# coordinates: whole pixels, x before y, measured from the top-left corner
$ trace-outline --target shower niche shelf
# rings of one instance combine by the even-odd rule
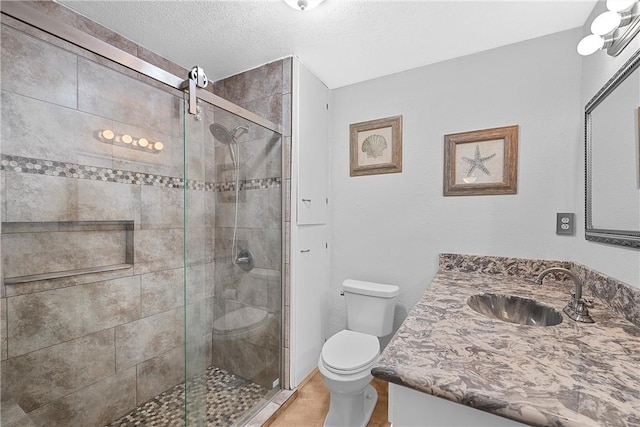
[[[2,222],[2,246],[3,280],[5,285],[10,285],[96,273],[127,269],[132,267],[134,262],[134,221],[125,220],[121,221],[79,221],[57,222]]]

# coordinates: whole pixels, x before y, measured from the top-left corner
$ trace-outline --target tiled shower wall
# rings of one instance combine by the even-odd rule
[[[121,233],[99,239],[91,231],[77,230],[65,234],[41,227],[18,234],[6,234],[8,223],[82,224],[86,221],[133,221],[134,264],[125,269],[2,285],[2,398],[4,405],[17,404],[36,425],[96,425],[108,422],[185,379],[185,339],[189,344],[187,356],[188,375],[195,375],[210,366],[212,338],[214,216],[204,214],[205,207],[215,208],[215,192],[205,190],[207,168],[202,159],[214,157],[213,144],[206,144],[204,123],[189,117],[183,127],[182,93],[149,85],[135,73],[3,16],[2,33],[2,167],[3,277],[66,270],[119,257],[126,244]],[[165,143],[161,153],[138,151],[101,142],[96,136],[102,128]],[[185,177],[183,133],[187,131],[187,171]],[[189,228],[184,232],[185,186]],[[209,122],[214,118],[212,109],[204,110]],[[184,275],[188,277],[187,290],[183,292]],[[185,239],[188,250],[182,258]]]
[[[288,313],[288,305],[282,306],[282,228],[288,229],[289,221],[280,213],[289,211],[283,208],[282,196],[290,186],[288,161],[290,148],[291,58],[285,58],[214,83],[214,93],[271,121],[283,125],[283,138],[267,138],[249,141],[238,138],[241,162],[240,179],[249,181],[277,177],[282,186],[253,192],[241,193],[239,197],[240,215],[238,225],[239,247],[251,250],[256,256],[256,268],[247,274],[230,264],[230,243],[233,231],[233,193],[218,193],[216,201],[215,300],[214,312],[216,318],[248,306],[264,310],[268,313],[267,324],[257,336],[250,334],[237,339],[231,339],[214,329],[214,364],[240,376],[251,379],[266,388],[272,388],[276,379],[287,387],[288,378],[280,378],[281,366],[285,361],[279,356],[287,354],[288,341],[280,339],[282,308]],[[217,180],[231,180],[232,163],[226,146],[216,144]],[[285,177],[281,180],[283,161],[285,165]],[[285,273],[288,260],[285,255]],[[281,370],[286,375],[287,367]]]
[[[40,222],[120,220],[134,221],[135,267],[3,287],[0,308],[3,410],[19,403],[39,425],[99,424],[111,420],[184,379],[184,316],[186,311],[189,376],[200,371],[214,360],[270,388],[279,371],[279,351],[289,344],[280,342],[282,224],[288,230],[288,215],[283,223],[281,193],[289,187],[291,61],[286,59],[216,84],[216,91],[232,88],[225,97],[284,126],[287,137],[282,141],[263,131],[241,137],[242,183],[239,238],[256,256],[256,269],[245,274],[229,268],[230,218],[232,193],[228,149],[214,141],[207,128],[216,115],[231,129],[235,119],[205,106],[203,122],[186,119],[187,175],[183,173],[182,93],[2,15],[2,222]],[[33,7],[179,76],[187,71],[54,2],[32,2]],[[263,334],[231,344],[220,341],[217,354],[212,351],[212,326],[224,313],[246,305],[266,309],[269,318]],[[74,242],[59,252],[46,235],[22,234],[39,243],[39,255],[64,252],[62,261],[105,258],[108,246],[76,231]],[[103,128],[163,141],[166,150],[155,156],[98,142],[95,130]],[[187,187],[186,271],[183,260],[183,188]],[[249,349],[258,357],[243,360],[260,368],[247,371],[233,358]],[[221,282],[215,288],[225,296],[214,301],[213,273]],[[286,178],[281,181],[283,146]],[[187,278],[186,303],[182,286],[184,274]],[[114,250],[123,243],[115,237]],[[30,257],[26,246],[21,259]]]

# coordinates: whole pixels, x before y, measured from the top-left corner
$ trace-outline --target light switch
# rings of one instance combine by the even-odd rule
[[[556,230],[556,234],[561,235],[573,235],[575,229],[574,225],[575,221],[575,213],[557,213]]]

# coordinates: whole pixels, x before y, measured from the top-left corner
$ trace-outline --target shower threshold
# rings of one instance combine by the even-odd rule
[[[189,380],[187,384],[187,393],[186,417],[188,426],[226,427],[237,425],[246,418],[247,413],[266,402],[270,391],[259,385],[216,367],[209,367],[206,372]],[[105,427],[172,426],[185,426],[185,395],[184,382],[166,391],[138,407],[128,414],[110,423]]]

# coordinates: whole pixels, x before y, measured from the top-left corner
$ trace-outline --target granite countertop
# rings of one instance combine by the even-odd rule
[[[563,313],[562,324],[547,327],[525,326],[488,318],[471,309],[466,302],[469,296],[486,292],[532,298],[561,312],[568,300],[574,284],[569,281],[559,281],[548,275],[541,286],[521,277],[495,275],[476,272],[445,271],[441,269],[386,348],[372,372],[374,376],[423,392],[534,426],[640,426],[640,328],[614,312],[598,299],[590,312],[597,323],[583,324],[572,321]]]

